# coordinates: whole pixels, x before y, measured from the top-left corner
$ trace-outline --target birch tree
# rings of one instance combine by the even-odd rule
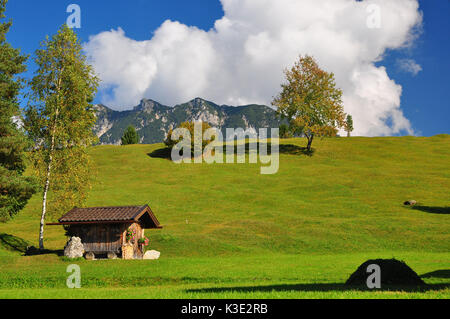
[[[51,217],[58,217],[75,206],[81,206],[85,200],[90,186],[90,160],[86,149],[97,140],[92,130],[96,120],[95,111],[91,103],[96,92],[98,84],[98,80],[82,52],[82,46],[73,30],[64,25],[52,38],[47,37],[41,44],[41,48],[36,51],[34,60],[38,68],[30,84],[31,93],[30,97],[31,101],[26,111],[25,127],[36,144],[32,153],[33,163],[43,188],[42,207],[39,234],[39,248],[44,250],[44,226],[47,214]]]

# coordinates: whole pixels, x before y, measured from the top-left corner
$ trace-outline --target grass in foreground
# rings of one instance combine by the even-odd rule
[[[450,240],[450,213],[449,209],[450,177],[450,135],[428,138],[342,138],[318,140],[313,157],[291,153],[304,142],[296,139],[282,141],[286,145],[280,159],[280,172],[275,175],[260,175],[260,165],[250,164],[178,165],[162,158],[149,157],[163,145],[145,145],[121,147],[109,146],[94,147],[92,153],[98,173],[87,206],[141,205],[148,203],[164,226],[164,230],[147,232],[151,241],[150,248],[162,251],[162,259],[155,262],[133,261],[77,261],[82,268],[82,290],[65,289],[67,261],[53,254],[29,257],[20,256],[25,245],[37,245],[40,205],[37,195],[16,219],[6,224],[0,224],[0,298],[30,297],[87,298],[117,297],[123,298],[355,298],[449,298]],[[433,286],[430,290],[419,292],[366,292],[347,290],[341,285],[360,264],[370,258],[393,258],[403,260]],[[61,250],[66,240],[61,227],[46,227],[46,249]],[[413,198],[420,203],[416,209],[404,208],[402,202]]]
[[[444,268],[448,266],[448,255],[435,253],[418,255],[414,253],[399,253],[422,277],[427,283],[429,287],[420,289],[400,287],[391,291],[367,292],[348,287],[343,284],[356,267],[367,259],[380,254],[355,254],[312,256],[300,255],[272,255],[245,257],[196,257],[168,258],[157,261],[86,261],[66,262],[54,255],[27,257],[10,257],[10,266],[0,274],[0,298],[169,298],[353,298],[448,298],[450,294],[449,271]],[[66,267],[73,263],[77,264],[81,267],[82,289],[66,289]],[[393,256],[381,254],[388,259]]]

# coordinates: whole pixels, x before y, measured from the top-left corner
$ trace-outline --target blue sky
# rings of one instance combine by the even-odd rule
[[[122,28],[128,38],[138,41],[143,41],[151,39],[155,30],[166,20],[178,21],[186,26],[195,26],[206,31],[213,28],[215,21],[223,17],[224,11],[219,0],[200,0],[188,1],[176,0],[154,1],[139,0],[121,1],[108,1],[104,0],[92,1],[81,0],[63,1],[46,0],[36,1],[14,0],[9,3],[7,9],[7,17],[13,19],[13,27],[7,38],[16,47],[20,47],[25,53],[32,54],[46,35],[51,35],[65,22],[68,15],[65,8],[72,3],[80,5],[82,12],[82,28],[77,30],[82,41],[88,41],[89,37],[113,29]],[[386,67],[389,77],[402,86],[401,107],[405,116],[410,122],[415,134],[427,136],[443,133],[450,133],[450,63],[449,59],[450,47],[450,0],[420,0],[420,9],[423,13],[423,32],[410,48],[387,51],[383,60],[377,63]],[[414,60],[422,69],[415,75],[402,69],[399,65],[399,59]],[[34,66],[29,62],[30,71],[25,76],[30,76]],[[97,102],[102,101],[102,91],[97,98]],[[405,135],[401,132],[392,135]],[[155,98],[152,96],[144,96],[148,98]]]

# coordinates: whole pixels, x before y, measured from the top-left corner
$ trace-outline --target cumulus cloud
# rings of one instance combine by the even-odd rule
[[[374,0],[370,1],[340,0],[221,0],[225,14],[208,32],[167,19],[147,41],[136,41],[126,36],[125,31],[121,29],[106,31],[91,37],[85,45],[87,55],[102,80],[102,102],[116,109],[129,109],[142,98],[151,98],[168,105],[184,102],[198,96],[221,104],[236,105],[259,103],[269,105],[284,79],[283,70],[293,64],[300,54],[313,55],[322,67],[335,73],[338,85],[344,92],[345,111],[353,115],[356,135],[389,135],[404,132],[413,134],[410,123],[404,116],[400,107],[402,88],[388,77],[385,67],[374,64],[381,61],[386,50],[406,47],[414,40],[416,28],[421,25],[422,18],[417,0]]]
[[[399,69],[403,71],[411,74],[414,76],[416,76],[421,70],[422,72],[422,67],[418,64],[412,59],[398,59],[397,61],[397,65]]]

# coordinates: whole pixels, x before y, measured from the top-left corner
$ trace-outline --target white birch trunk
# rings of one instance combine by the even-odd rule
[[[59,103],[59,99],[58,99],[56,111],[55,118],[54,126],[52,132],[51,144],[49,156],[49,161],[47,167],[47,171],[46,180],[44,188],[43,199],[42,211],[40,223],[39,242],[39,249],[42,250],[44,249],[44,232],[45,218],[47,211],[47,197],[50,185],[51,170],[52,168],[53,154],[55,147],[55,142],[56,128],[58,120],[59,114],[59,109],[58,107]],[[58,79],[58,83],[57,92],[59,96],[59,94],[61,83],[61,79]],[[61,72],[65,69],[63,68]]]
[[[47,196],[50,184],[51,166],[52,157],[50,155],[50,159],[47,168],[47,175],[44,190],[43,196],[43,200],[42,213],[40,222],[39,243],[39,249],[43,250],[44,248],[44,229],[45,219],[47,207]]]

